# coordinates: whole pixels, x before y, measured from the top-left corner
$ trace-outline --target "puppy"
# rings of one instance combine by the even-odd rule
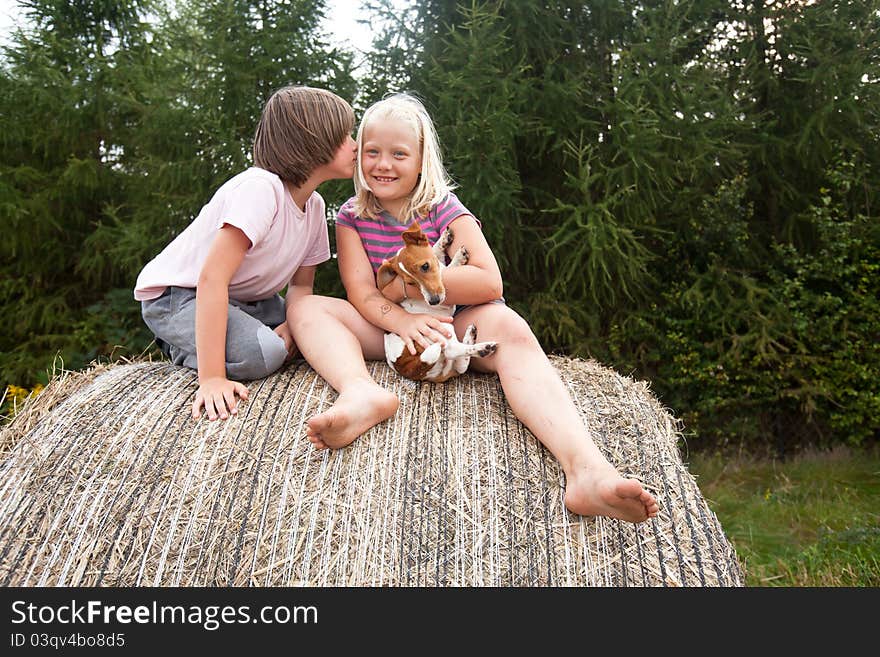
[[[406,283],[418,285],[423,298],[406,298],[400,305],[409,312],[430,314],[436,316],[452,316],[456,306],[443,305],[446,294],[442,279],[442,270],[447,266],[452,267],[466,264],[468,260],[467,249],[460,247],[448,265],[444,264],[446,250],[453,242],[453,232],[448,227],[432,247],[415,221],[412,226],[402,234],[404,245],[392,259],[383,261],[377,273],[377,286],[381,289],[399,275]],[[417,353],[413,356],[406,348],[404,341],[395,333],[386,333],[384,341],[387,363],[402,376],[417,381],[443,382],[466,371],[472,356],[484,357],[496,352],[497,342],[476,343],[476,327],[472,324],[467,327],[463,340],[459,342],[454,333],[444,344],[437,342],[424,349],[419,344],[415,345]]]

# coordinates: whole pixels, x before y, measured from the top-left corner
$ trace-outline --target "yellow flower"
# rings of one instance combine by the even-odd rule
[[[6,402],[13,408],[22,405],[28,397],[38,395],[44,388],[43,384],[38,384],[32,389],[30,389],[23,387],[10,384],[7,387]]]

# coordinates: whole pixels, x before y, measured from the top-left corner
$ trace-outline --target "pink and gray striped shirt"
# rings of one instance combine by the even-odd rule
[[[341,206],[336,219],[336,225],[352,228],[358,232],[374,272],[377,272],[383,260],[393,257],[403,245],[401,234],[413,223],[401,223],[389,213],[383,212],[377,220],[356,216],[354,212],[354,196]],[[451,191],[446,198],[431,209],[427,217],[419,218],[419,223],[423,232],[431,244],[434,244],[445,229],[452,221],[462,215],[474,216]],[[480,221],[475,219],[480,226]]]

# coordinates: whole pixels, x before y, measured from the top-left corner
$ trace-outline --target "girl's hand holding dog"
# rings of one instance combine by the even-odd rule
[[[454,330],[451,316],[441,317],[424,314],[401,313],[401,317],[394,331],[404,342],[411,355],[417,354],[416,343],[425,349],[435,342],[441,342],[445,344],[447,338],[452,338]]]
[[[195,420],[199,419],[202,405],[204,407],[209,420],[222,419],[227,419],[229,413],[236,416],[238,403],[236,395],[244,401],[248,396],[248,389],[243,384],[220,377],[213,377],[200,382],[192,408],[192,415]]]

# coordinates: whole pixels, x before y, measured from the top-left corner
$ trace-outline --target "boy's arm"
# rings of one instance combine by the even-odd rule
[[[195,420],[200,416],[200,407],[204,406],[209,419],[227,418],[227,408],[234,415],[237,411],[236,393],[243,398],[247,398],[247,388],[239,383],[230,381],[226,378],[225,361],[225,350],[228,314],[228,288],[232,277],[241,264],[251,242],[240,229],[226,224],[217,233],[201,270],[196,291],[196,346],[199,386],[192,410]]]
[[[314,282],[317,266],[313,265],[311,266],[300,266],[294,274],[290,281],[285,299],[286,305],[288,308],[300,297],[313,294]]]
[[[295,301],[301,297],[313,294],[314,280],[317,266],[300,266],[294,274],[289,283],[285,297],[286,321],[273,330],[283,339],[288,352],[288,358],[295,356],[299,351],[290,329],[290,323],[291,319],[290,312]]]

